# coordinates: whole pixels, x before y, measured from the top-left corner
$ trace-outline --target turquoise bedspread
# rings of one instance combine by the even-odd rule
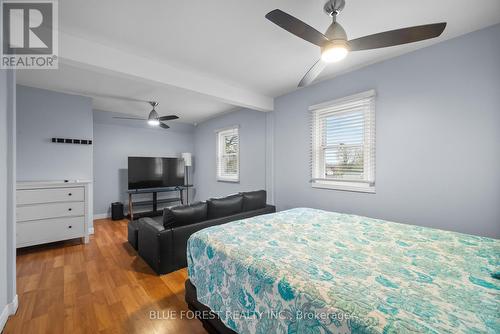
[[[192,235],[188,242],[188,271],[191,282],[196,286],[198,300],[216,312],[227,326],[239,333],[472,333],[500,333],[500,280],[492,277],[500,270],[500,240],[390,222],[351,215],[301,208],[243,220],[202,230]]]

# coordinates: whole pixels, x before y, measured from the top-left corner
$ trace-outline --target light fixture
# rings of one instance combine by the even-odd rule
[[[159,126],[160,122],[159,120],[155,119],[149,119],[148,122],[149,125],[152,126]]]
[[[158,103],[156,102],[149,102],[153,108],[148,117],[148,124],[151,126],[159,126],[160,124],[159,116],[155,109],[156,106],[158,106]]]
[[[347,55],[349,51],[347,42],[342,40],[337,40],[323,48],[322,47],[321,54],[321,60],[327,63],[337,62],[344,59]]]

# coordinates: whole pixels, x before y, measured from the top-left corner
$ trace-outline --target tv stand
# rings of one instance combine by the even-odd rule
[[[184,185],[186,186],[181,186],[162,188],[138,189],[128,190],[128,201],[129,199],[128,207],[129,211],[128,218],[132,221],[139,218],[146,217],[153,217],[162,215],[163,211],[158,209],[158,204],[163,203],[168,203],[179,202],[184,205],[184,196],[183,192],[188,188],[193,186],[191,185]],[[134,205],[138,206],[141,205],[152,205],[152,211],[138,213],[134,215]],[[152,195],[152,200],[133,201],[133,194],[145,194],[150,192]],[[162,199],[158,200],[158,193],[164,193],[167,192],[180,192],[178,197]],[[189,199],[187,197],[186,201],[187,205],[189,203]]]

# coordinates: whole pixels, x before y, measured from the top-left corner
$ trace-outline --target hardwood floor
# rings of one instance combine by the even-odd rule
[[[184,283],[188,275],[185,269],[163,276],[157,276],[127,242],[127,221],[113,221],[105,219],[94,221],[95,234],[90,238],[90,243],[85,245],[72,241],[25,249],[18,251],[17,262],[17,291],[19,299],[19,307],[16,315],[8,320],[4,333],[180,333],[206,333],[197,319],[181,318],[181,311],[187,311],[187,306],[184,301]],[[163,319],[155,320],[150,318],[150,313],[155,311]],[[177,319],[165,319],[171,314],[175,315]]]

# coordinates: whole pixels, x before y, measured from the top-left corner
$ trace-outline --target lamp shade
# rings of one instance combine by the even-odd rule
[[[192,154],[190,153],[183,153],[181,154],[183,159],[185,163],[186,168],[187,167],[191,167],[192,165]]]

